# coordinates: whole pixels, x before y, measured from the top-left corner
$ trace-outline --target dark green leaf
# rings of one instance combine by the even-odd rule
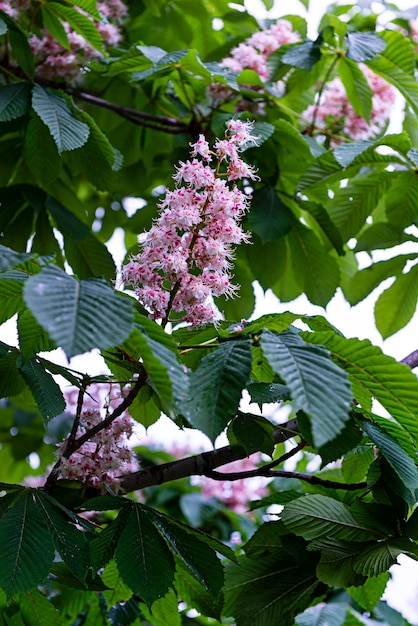
[[[6,593],[8,597],[31,589],[44,581],[48,574],[54,558],[54,547],[40,510],[36,503],[32,490],[28,489],[21,493],[14,504],[3,516],[0,520],[0,557],[2,565],[0,569],[0,586]]]
[[[291,228],[291,221],[289,215],[290,211],[282,202],[273,188],[264,187],[255,191],[251,204],[251,209],[248,218],[249,225],[252,231],[256,233],[260,238],[263,244],[267,242],[274,241],[287,234]]]
[[[24,295],[25,301],[37,320],[69,357],[88,351],[96,347],[105,348],[118,344],[128,336],[132,327],[132,305],[130,300],[117,295],[103,280],[94,278],[79,282],[55,266],[47,266],[38,274],[30,278],[25,284]]]
[[[245,414],[241,414],[233,420],[228,428],[228,438],[231,445],[240,445],[244,447],[247,455],[260,451],[270,456],[272,455],[274,448],[273,429],[273,425],[264,418]]]
[[[347,57],[359,63],[369,60],[378,54],[384,51],[386,47],[386,43],[384,39],[375,33],[369,32],[348,32],[346,36],[348,47]]]
[[[228,423],[235,415],[241,398],[242,390],[246,385],[251,371],[251,346],[248,338],[224,342],[212,353],[204,357],[196,371],[190,375],[190,385],[189,398],[184,405],[184,412],[188,420],[195,428],[199,428],[214,441]]]
[[[27,83],[20,83],[0,87],[0,122],[10,121],[19,117],[27,113],[30,107],[30,100],[31,86]]]
[[[33,88],[32,105],[35,111],[48,128],[56,144],[59,153],[68,150],[73,150],[82,146],[86,143],[89,135],[89,127],[83,122],[78,121],[73,115],[72,112],[65,99],[52,90],[41,87],[39,84],[35,84]]]
[[[125,583],[149,606],[157,599],[163,597],[172,584],[174,577],[174,560],[165,542],[158,531],[145,513],[140,505],[132,504],[128,520],[117,545],[115,554],[118,568]]]
[[[294,332],[285,332],[278,335],[265,330],[261,338],[261,345],[264,353],[268,359],[273,370],[281,376],[291,391],[293,404],[295,411],[302,410],[311,417],[313,441],[316,446],[321,446],[335,438],[342,430],[349,417],[349,410],[352,394],[347,375],[333,363],[328,352],[323,348],[318,346],[317,350],[313,350]]]
[[[321,48],[322,38],[319,38],[315,41],[306,41],[301,44],[296,44],[286,51],[282,58],[283,62],[294,67],[310,71],[321,58]]]
[[[34,59],[31,48],[30,48],[27,35],[24,31],[16,27],[15,24],[9,24],[8,35],[13,57],[17,62],[19,66],[30,80],[34,78]]]
[[[33,626],[61,626],[63,623],[60,615],[58,611],[55,607],[40,591],[35,588],[22,594],[20,598],[19,606],[21,618],[25,621],[21,622]]]
[[[302,614],[297,616],[294,623],[298,626],[343,626],[346,624],[347,608],[347,604],[342,602],[326,604],[322,603],[305,610]]]
[[[36,358],[31,358],[20,368],[20,372],[26,383],[31,391],[43,418],[45,422],[64,411],[66,404],[60,388],[49,373],[46,372],[42,364]]]
[[[70,46],[68,38],[67,33],[60,19],[54,11],[46,3],[41,6],[42,17],[45,27],[63,48],[70,49]]]

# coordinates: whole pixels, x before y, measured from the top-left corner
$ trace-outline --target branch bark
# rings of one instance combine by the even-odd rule
[[[136,490],[145,488],[150,486],[162,484],[170,481],[195,475],[206,476],[216,468],[247,457],[248,453],[240,446],[230,446],[230,445],[209,452],[205,452],[197,455],[144,469],[121,478],[121,488],[124,493],[128,493]],[[274,433],[274,440],[276,444],[283,442],[298,434],[297,419],[293,419],[277,427]]]

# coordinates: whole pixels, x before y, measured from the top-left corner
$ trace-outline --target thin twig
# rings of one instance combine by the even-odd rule
[[[418,366],[418,349],[408,355],[400,361],[401,363],[405,364],[411,368],[412,369],[413,369]]]

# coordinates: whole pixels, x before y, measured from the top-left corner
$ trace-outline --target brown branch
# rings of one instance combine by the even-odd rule
[[[400,361],[401,363],[405,364],[411,368],[412,369],[413,369],[418,366],[418,349],[408,355]]]
[[[152,486],[195,475],[207,476],[213,469],[228,464],[234,461],[246,458],[248,454],[242,446],[233,446],[229,445],[212,451],[144,469],[121,478],[121,490],[126,493]],[[293,419],[288,422],[277,427],[273,434],[275,444],[283,442],[298,434],[297,419]]]

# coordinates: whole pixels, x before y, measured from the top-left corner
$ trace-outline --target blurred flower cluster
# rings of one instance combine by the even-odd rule
[[[29,43],[36,62],[36,76],[49,80],[58,79],[73,83],[81,80],[86,63],[101,56],[100,51],[96,50],[85,38],[67,23],[63,20],[62,24],[68,44],[68,48],[64,47],[44,26],[37,32],[32,32]],[[97,3],[97,9],[101,17],[100,21],[94,20],[89,14],[78,7],[73,8],[90,20],[97,30],[102,40],[104,49],[118,45],[122,39],[121,23],[127,14],[127,6],[120,0],[102,0]],[[11,2],[7,0],[0,0],[0,8],[11,17],[23,23],[25,22],[23,13],[27,13],[30,21],[30,15],[35,15],[35,8],[30,0],[15,0]]]
[[[181,314],[181,319],[194,325],[214,322],[220,318],[220,314],[213,301],[213,296],[235,297],[238,287],[231,283],[233,253],[232,246],[249,240],[239,223],[249,206],[250,196],[239,190],[233,181],[240,179],[258,180],[253,167],[241,160],[240,153],[244,146],[257,143],[257,138],[251,134],[253,124],[232,119],[228,124],[224,139],[217,139],[212,150],[202,134],[192,146],[191,160],[180,162],[173,177],[177,184],[175,190],[168,190],[160,203],[160,215],[150,230],[140,238],[141,251],[123,267],[122,276],[125,285],[133,287],[138,298],[154,318],[166,321],[172,310]],[[214,159],[214,168],[208,164]]]
[[[335,78],[324,86],[320,103],[309,106],[302,115],[315,126],[315,132],[322,129],[325,135],[330,135],[332,148],[343,142],[343,135],[355,141],[370,139],[381,133],[385,129],[389,119],[392,108],[395,102],[395,89],[364,65],[360,65],[360,69],[364,73],[372,93],[372,104],[369,122],[356,112],[349,101],[344,86],[339,78]]]

